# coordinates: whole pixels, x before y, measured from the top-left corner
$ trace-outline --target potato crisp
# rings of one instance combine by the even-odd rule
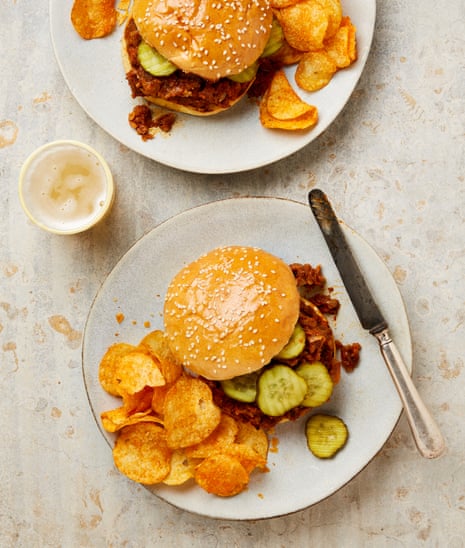
[[[116,28],[118,14],[115,8],[115,0],[75,0],[71,12],[71,21],[77,33],[84,39],[89,40],[103,37],[110,34]]]
[[[310,105],[300,99],[291,86],[284,72],[282,70],[275,73],[269,87],[264,94],[260,103],[260,119],[263,126],[268,128],[288,130],[302,130],[311,128],[318,122],[318,112],[315,106]]]

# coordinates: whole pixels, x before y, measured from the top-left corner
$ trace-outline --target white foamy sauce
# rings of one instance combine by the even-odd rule
[[[72,144],[63,144],[58,147],[47,150],[31,161],[23,182],[23,194],[26,206],[38,222],[53,229],[62,230],[72,230],[90,224],[94,218],[98,216],[107,199],[106,173],[98,158],[90,152]]]

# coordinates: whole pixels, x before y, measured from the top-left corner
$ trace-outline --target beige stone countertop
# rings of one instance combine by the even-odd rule
[[[379,1],[373,44],[365,69],[346,107],[329,128],[312,143],[287,158],[266,167],[234,174],[197,175],[162,165],[124,147],[89,118],[68,89],[55,58],[49,33],[49,9],[46,1],[1,0],[0,28],[3,48],[0,58],[0,171],[2,194],[0,205],[0,485],[0,547],[249,547],[417,547],[460,548],[465,546],[465,371],[464,367],[465,273],[465,21],[463,0],[445,2]],[[81,373],[81,345],[87,315],[96,292],[119,258],[142,236],[167,218],[205,202],[239,196],[275,196],[305,202],[308,191],[317,186],[329,194],[340,216],[372,245],[394,277],[406,305],[413,344],[413,379],[426,404],[436,418],[447,441],[447,451],[441,459],[427,460],[418,455],[404,415],[380,453],[349,483],[321,503],[291,515],[260,521],[213,520],[174,508],[116,472],[108,446],[98,430],[88,404]],[[38,145],[67,137],[91,144],[108,160],[115,178],[117,197],[110,215],[95,228],[77,236],[59,237],[44,232],[27,219],[18,200],[18,174],[23,161]]]

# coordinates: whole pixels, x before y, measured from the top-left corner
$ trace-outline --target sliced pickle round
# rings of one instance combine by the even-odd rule
[[[257,404],[261,411],[265,414],[271,416],[282,416],[288,411],[300,405],[305,396],[307,389],[307,385],[304,379],[300,376],[290,367],[282,364],[277,364],[264,371],[259,377],[258,381]]]
[[[231,398],[241,402],[251,403],[255,401],[257,393],[257,381],[259,374],[257,371],[252,373],[246,374],[226,380],[220,382],[221,386],[225,394]]]
[[[259,66],[257,62],[256,62],[251,65],[239,73],[234,75],[228,76],[230,80],[240,83],[244,83],[249,82],[254,79],[257,73]]]
[[[314,362],[305,362],[301,364],[295,369],[296,373],[302,376],[305,380],[307,384],[307,392],[301,405],[308,407],[317,407],[328,401],[333,391],[334,384],[328,371],[322,362],[316,361]]]
[[[284,42],[284,36],[283,29],[278,21],[275,16],[272,22],[272,26],[269,38],[262,53],[261,57],[267,57],[272,55],[278,51],[283,46]]]
[[[141,41],[138,47],[137,54],[138,59],[143,69],[154,76],[168,76],[172,74],[177,70],[176,66],[163,56],[155,49],[151,47],[148,43]]]
[[[324,459],[333,457],[345,444],[348,438],[348,430],[343,420],[336,416],[321,414],[315,414],[308,419],[305,430],[308,448],[316,457]]]
[[[306,335],[304,330],[302,326],[298,323],[297,323],[289,340],[280,352],[276,356],[277,359],[291,359],[299,356],[305,347],[306,339]]]

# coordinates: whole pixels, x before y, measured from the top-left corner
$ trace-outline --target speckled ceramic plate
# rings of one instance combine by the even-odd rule
[[[74,0],[50,0],[50,20],[52,41],[59,66],[72,94],[91,118],[116,139],[131,149],[145,156],[167,165],[188,171],[204,173],[222,173],[237,172],[266,165],[288,156],[314,140],[331,124],[347,102],[363,70],[371,45],[375,20],[375,0],[342,0],[344,12],[350,16],[357,28],[358,60],[352,66],[337,73],[328,86],[313,94],[298,93],[307,100],[319,108],[319,121],[315,128],[307,132],[287,132],[267,130],[260,125],[257,106],[247,99],[242,101],[231,110],[213,117],[202,118],[178,114],[178,121],[169,135],[160,134],[153,140],[144,142],[128,124],[128,115],[135,105],[125,78],[120,53],[121,28],[105,39],[86,41],[80,38],[74,30],[70,21],[70,12]],[[294,68],[288,70],[292,82]]]
[[[98,364],[108,346],[118,340],[136,344],[150,329],[163,328],[162,310],[164,297],[169,281],[181,267],[214,247],[229,244],[251,245],[258,246],[275,254],[287,262],[308,262],[321,265],[328,282],[341,302],[341,309],[334,328],[337,337],[345,343],[357,341],[362,344],[361,363],[352,374],[344,374],[329,403],[319,409],[339,415],[347,423],[350,435],[346,446],[332,460],[318,460],[307,450],[304,432],[304,420],[278,426],[279,450],[269,454],[269,473],[254,473],[248,490],[235,497],[223,499],[210,495],[191,483],[181,487],[160,486],[151,488],[153,493],[171,504],[194,513],[225,519],[260,519],[291,513],[319,502],[350,481],[380,450],[390,435],[401,413],[401,404],[379,351],[377,341],[361,328],[327,248],[308,206],[296,202],[274,198],[238,198],[213,203],[194,208],[164,222],[137,242],[117,264],[100,289],[91,308],[85,331],[83,349],[83,373],[91,407],[102,433],[111,447],[115,438],[102,430],[99,419],[100,412],[120,405],[120,401],[106,394],[98,383]],[[391,326],[392,334],[407,364],[411,369],[411,344],[407,318],[399,291],[387,268],[367,243],[344,224],[345,233],[359,260],[376,297]],[[117,313],[124,313],[125,320],[119,325],[116,320]],[[143,325],[150,321],[150,328]]]

